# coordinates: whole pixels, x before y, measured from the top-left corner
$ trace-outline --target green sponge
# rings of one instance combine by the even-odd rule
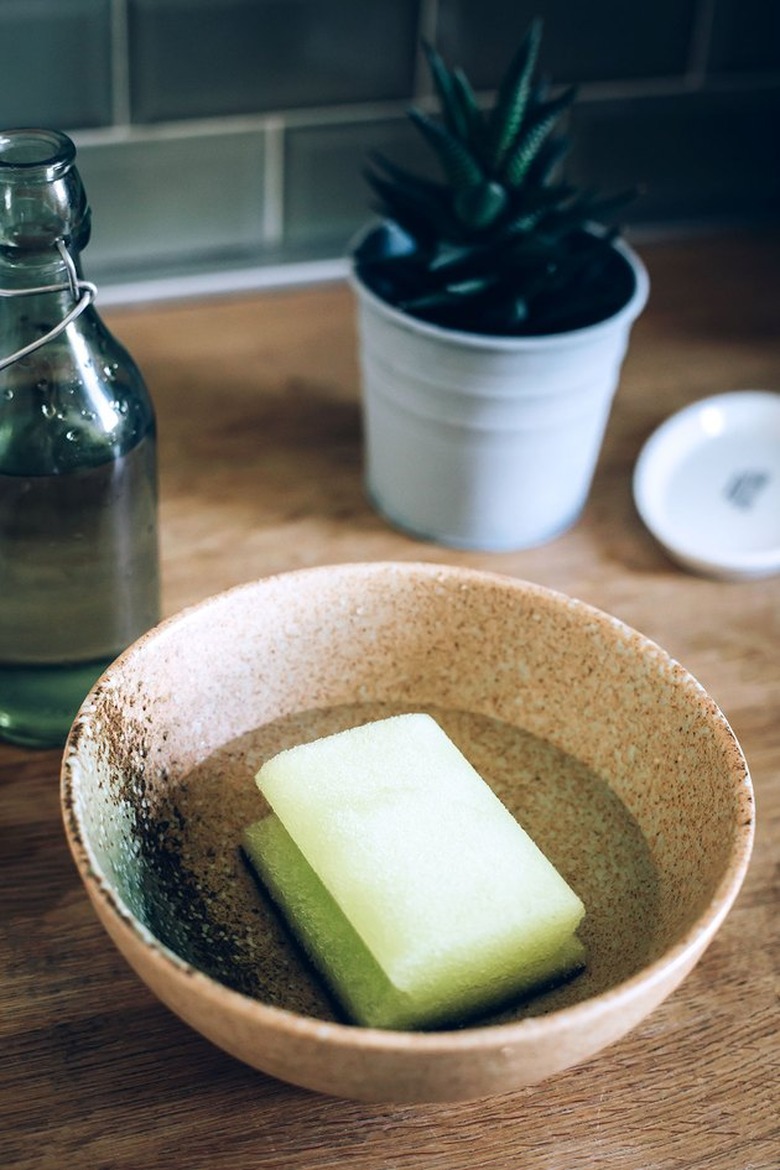
[[[583,964],[584,950],[575,932],[585,912],[581,901],[434,720],[426,714],[410,714],[374,722],[285,751],[265,763],[255,779],[274,813],[246,830],[243,844],[249,859],[311,959],[354,1022],[368,1026],[410,1029],[455,1023],[567,974]]]

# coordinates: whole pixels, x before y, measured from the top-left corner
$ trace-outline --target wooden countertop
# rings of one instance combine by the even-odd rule
[[[590,502],[578,526],[551,545],[515,554],[474,555],[420,543],[392,531],[367,505],[361,485],[361,437],[351,299],[340,285],[105,314],[145,371],[159,414],[164,605],[168,613],[234,584],[288,568],[340,561],[418,558],[494,569],[560,589],[610,611],[657,641],[696,675],[725,711],[748,757],[757,790],[758,830],[754,859],[739,901],[700,964],[680,989],[635,1032],[594,1060],[536,1088],[473,1104],[384,1108],[319,1097],[256,1074],[209,1045],[155,1001],[109,943],[89,906],[64,843],[58,804],[59,753],[0,746],[0,1005],[0,1165],[18,1170],[135,1170],[139,1167],[282,1170],[396,1170],[543,1170],[776,1170],[780,1163],[780,884],[780,578],[728,584],[690,575],[672,565],[641,526],[630,498],[630,474],[641,444],[663,417],[697,397],[738,388],[780,389],[780,239],[775,233],[649,246],[641,249],[652,277],[651,301],[635,329]]]

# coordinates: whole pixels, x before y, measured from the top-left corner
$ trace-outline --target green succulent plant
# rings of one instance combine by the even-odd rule
[[[441,106],[439,119],[413,107],[408,115],[436,157],[444,174],[441,181],[418,175],[375,153],[366,174],[384,221],[364,237],[354,252],[358,274],[380,297],[412,315],[446,327],[496,335],[544,334],[573,329],[608,317],[629,298],[634,283],[629,267],[612,246],[618,229],[603,227],[630,195],[604,199],[590,191],[580,191],[559,174],[569,140],[555,129],[576,97],[573,86],[552,98],[536,76],[542,25],[534,20],[499,86],[493,107],[483,111],[463,70],[450,68],[432,45],[423,46]]]

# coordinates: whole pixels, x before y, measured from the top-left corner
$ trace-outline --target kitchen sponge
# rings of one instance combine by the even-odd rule
[[[374,722],[284,751],[264,764],[256,779],[274,814],[245,830],[245,851],[294,933],[352,1020],[367,1026],[411,1029],[457,1022],[560,977],[583,965],[584,949],[574,933],[584,914],[584,905],[437,723],[428,714],[408,714]]]

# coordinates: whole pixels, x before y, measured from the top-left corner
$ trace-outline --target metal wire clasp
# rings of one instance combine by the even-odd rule
[[[70,289],[76,303],[56,326],[30,343],[8,356],[0,359],[0,370],[4,369],[15,362],[40,348],[61,334],[96,298],[97,288],[94,283],[79,279],[73,259],[68,251],[64,241],[58,240],[57,246],[67,271],[68,279],[66,283],[14,290],[0,288],[0,297],[18,297]]]

